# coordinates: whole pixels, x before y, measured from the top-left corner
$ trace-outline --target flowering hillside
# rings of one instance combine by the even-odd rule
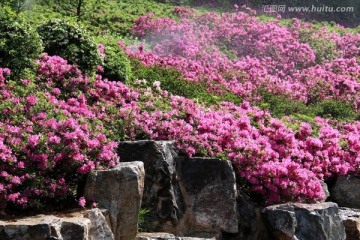
[[[290,27],[283,27],[276,21],[262,23],[253,15],[251,9],[249,14],[243,12],[219,14],[214,13],[196,14],[189,9],[179,8],[175,9],[181,19],[177,21],[166,18],[155,18],[150,14],[140,17],[132,29],[134,35],[143,38],[152,51],[132,51],[131,55],[141,60],[144,64],[171,67],[180,70],[189,81],[206,81],[210,91],[220,91],[224,88],[228,89],[249,101],[257,101],[260,97],[260,89],[307,103],[312,103],[326,99],[333,99],[342,100],[352,103],[354,108],[358,110],[360,102],[359,87],[360,67],[357,59],[360,49],[360,34],[340,34],[328,32],[326,28],[318,30],[307,24],[294,19]]]
[[[359,90],[360,68],[359,64],[360,34],[340,34],[329,31],[325,28],[317,30],[310,25],[294,19],[289,27],[280,26],[279,21],[261,22],[254,16],[252,9],[246,9],[249,13],[242,12],[219,14],[214,13],[198,14],[186,8],[175,8],[180,20],[176,21],[166,18],[154,18],[152,14],[141,16],[132,29],[133,34],[144,40],[145,44],[136,49],[130,48],[125,49],[130,56],[140,60],[145,65],[178,69],[187,81],[206,83],[209,93],[220,93],[225,90],[241,96],[245,100],[255,105],[261,100],[263,91],[276,95],[281,95],[290,100],[301,101],[308,105],[327,100],[348,102],[356,112],[360,106]],[[269,113],[251,107],[245,101],[240,107],[229,103],[206,109],[195,107],[194,103],[186,99],[177,97],[171,101],[173,108],[187,112],[182,119],[169,120],[169,112],[162,116],[154,115],[158,120],[154,123],[148,120],[146,128],[152,137],[158,139],[176,139],[180,147],[190,155],[201,153],[208,155],[226,155],[237,165],[238,173],[250,183],[252,190],[265,196],[266,201],[275,202],[290,200],[315,200],[321,198],[322,194],[319,180],[324,180],[337,176],[359,171],[358,143],[358,122],[350,124],[316,118],[311,124],[298,122],[288,117],[281,121],[270,117]]]
[[[289,201],[311,202],[324,198],[321,183],[340,175],[359,174],[360,162],[360,121],[338,121],[334,115],[328,118],[316,117],[298,118],[291,116],[277,118],[269,111],[263,108],[262,104],[267,94],[283,97],[288,103],[299,101],[307,108],[325,101],[347,103],[355,114],[360,110],[360,68],[359,64],[360,34],[330,32],[325,28],[318,30],[311,25],[294,19],[289,26],[282,26],[279,21],[260,22],[251,10],[220,14],[211,12],[200,14],[186,8],[175,8],[174,13],[179,19],[156,18],[149,14],[140,17],[131,29],[132,34],[145,42],[139,46],[126,45],[120,41],[118,48],[109,47],[108,42],[100,43],[96,54],[104,66],[97,66],[97,73],[86,74],[79,67],[58,56],[50,56],[44,53],[35,62],[33,72],[18,79],[7,66],[0,66],[0,209],[15,208],[42,208],[50,202],[76,197],[76,187],[83,177],[92,170],[114,167],[122,158],[116,154],[117,141],[143,139],[174,140],[181,153],[190,156],[213,156],[232,160],[244,189],[260,197],[264,204]],[[126,67],[132,62],[135,77],[124,77],[125,82],[111,81],[101,76],[114,76],[102,71],[116,67],[115,75],[131,71]],[[167,83],[161,74],[138,79],[143,69],[153,73],[166,73]],[[118,64],[125,55],[122,51],[127,54],[126,64]],[[189,91],[200,95],[187,97]],[[124,55],[118,59],[114,57],[119,52]],[[85,45],[90,52],[93,44]],[[189,88],[189,84],[197,90],[193,92]],[[83,198],[78,197],[84,206]]]

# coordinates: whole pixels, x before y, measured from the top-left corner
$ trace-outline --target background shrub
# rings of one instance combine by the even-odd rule
[[[15,77],[22,75],[28,70],[34,68],[34,59],[38,57],[42,51],[42,43],[40,38],[36,31],[19,18],[9,8],[3,7],[5,8],[0,8],[0,66],[10,68],[12,72],[12,76]]]
[[[354,110],[352,105],[348,103],[343,101],[326,100],[317,104],[315,107],[317,115],[323,117],[330,117],[341,120],[352,119],[356,117],[356,114]]]
[[[104,71],[102,75],[104,78],[108,78],[110,80],[119,80],[123,82],[126,82],[133,78],[131,66],[131,63],[124,51],[121,48],[114,40],[112,42],[111,40],[99,39],[98,42],[100,42],[102,45],[104,53],[105,54],[103,68],[104,66]]]
[[[38,31],[44,43],[44,51],[51,55],[57,55],[69,61],[69,63],[78,65],[80,69],[88,73],[92,72],[97,68],[95,67],[103,62],[100,54],[98,51],[97,46],[93,39],[87,34],[87,32],[78,25],[70,22],[58,19],[54,19],[38,27]]]

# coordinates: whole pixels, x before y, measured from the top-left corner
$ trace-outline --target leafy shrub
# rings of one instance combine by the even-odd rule
[[[333,118],[342,120],[349,119],[353,119],[357,116],[354,110],[352,105],[348,103],[343,101],[326,100],[319,103],[314,106],[317,115],[323,117],[329,117],[329,116]]]
[[[104,59],[104,63],[103,65],[104,69],[102,76],[111,80],[119,80],[123,82],[127,82],[128,80],[132,79],[132,72],[131,65],[130,61],[125,53],[117,43],[110,41],[101,41],[101,43],[99,46],[99,50],[103,53]]]
[[[269,110],[273,116],[279,117],[299,115],[310,117],[310,119],[316,116],[341,120],[354,120],[358,117],[353,107],[350,103],[339,100],[323,100],[309,105],[307,106],[304,102],[289,99],[285,96],[277,95],[267,92],[262,92],[262,101],[258,104],[261,108]]]
[[[338,56],[339,54],[336,49],[337,45],[335,41],[331,40],[325,38],[325,36],[321,36],[321,30],[307,29],[301,29],[303,30],[299,32],[299,38],[301,42],[308,43],[313,50],[315,51],[316,55],[316,60],[315,58],[316,63],[323,63],[325,59],[326,60],[332,60]]]
[[[25,23],[19,18],[8,8],[0,8],[0,67],[6,67],[11,69],[13,76],[19,76],[25,73],[27,69],[30,69],[34,67],[34,59],[38,57],[42,50],[42,43],[40,38],[36,31],[33,30],[30,26]]]
[[[58,19],[54,19],[38,27],[38,31],[44,43],[44,51],[51,55],[57,55],[69,61],[69,63],[76,64],[78,65],[80,69],[86,72],[93,72],[96,68],[96,66],[102,63],[102,59],[95,43],[85,30],[78,26],[77,24]]]
[[[284,96],[272,94],[273,93],[265,92],[263,91],[261,95],[262,95],[262,101],[258,104],[261,108],[269,110],[272,114],[274,116],[279,117],[288,116],[297,113],[312,115],[313,113],[309,111],[305,103],[301,102],[302,101],[290,100]]]

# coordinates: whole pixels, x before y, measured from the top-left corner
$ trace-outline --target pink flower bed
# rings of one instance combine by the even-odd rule
[[[312,201],[322,198],[320,180],[335,176],[358,172],[360,159],[358,155],[360,148],[360,124],[332,123],[319,117],[312,125],[289,119],[287,121],[299,127],[295,131],[277,119],[272,118],[268,112],[252,107],[246,102],[238,106],[231,103],[224,103],[218,106],[207,107],[199,105],[183,97],[170,95],[155,84],[153,90],[139,88],[137,92],[118,82],[111,82],[102,79],[98,74],[94,80],[82,75],[80,71],[59,57],[49,57],[45,55],[39,61],[39,66],[35,82],[24,80],[18,85],[6,81],[7,69],[1,69],[1,78],[4,84],[0,91],[2,100],[0,126],[0,145],[1,151],[0,180],[1,201],[3,208],[7,204],[14,204],[32,208],[39,198],[51,198],[70,195],[76,177],[95,169],[112,167],[119,161],[114,140],[127,139],[135,139],[141,134],[152,139],[174,139],[181,150],[190,156],[199,155],[217,156],[231,159],[235,165],[239,175],[246,180],[252,191],[260,194],[269,202],[280,202],[289,200]],[[171,108],[164,110],[153,107],[161,100]]]

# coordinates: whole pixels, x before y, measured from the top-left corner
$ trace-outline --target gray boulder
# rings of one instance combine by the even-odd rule
[[[237,202],[237,189],[235,175],[231,163],[228,161],[212,158],[186,158],[177,160],[177,168],[180,186],[182,195],[185,202],[186,210],[178,229],[179,231],[194,232],[213,232],[238,233]]]
[[[134,162],[130,163],[121,163],[116,167],[112,169],[104,171],[96,171],[90,173],[87,179],[85,187],[85,196],[88,201],[94,200],[100,208],[108,209],[108,220],[110,223],[111,229],[114,234],[116,240],[133,240],[137,233],[138,216],[140,208],[144,185],[144,176],[145,178],[144,166],[142,162]]]
[[[0,240],[47,240],[51,239],[64,240],[112,240],[115,238],[106,222],[104,217],[99,209],[90,209],[92,210],[81,211],[64,214],[66,216],[42,215],[38,215],[33,217],[29,217],[12,221],[0,221]]]
[[[360,189],[360,178],[355,176],[341,176],[339,177],[338,177],[334,186],[331,190],[330,194],[334,202],[335,202],[341,207],[355,208],[360,209],[360,191],[357,190]]]
[[[299,240],[345,240],[346,238],[344,226],[339,216],[337,204],[329,202],[324,203],[310,204],[292,203],[294,204],[283,204],[266,207],[263,211],[263,215],[271,230],[275,239],[284,240],[290,239]]]
[[[149,211],[146,217],[147,225],[147,231],[166,231],[169,229],[173,229],[178,223],[184,211],[184,206],[182,205],[181,196],[178,184],[176,180],[176,171],[175,158],[177,157],[177,153],[175,150],[174,142],[170,141],[149,141],[145,140],[141,141],[128,141],[120,142],[118,148],[118,153],[122,162],[143,161],[146,175],[145,176],[144,193],[141,206]]]
[[[346,235],[346,240],[359,240],[360,238],[360,210],[356,209],[345,208],[341,208],[339,209],[339,213],[341,220],[342,220],[345,227]]]

